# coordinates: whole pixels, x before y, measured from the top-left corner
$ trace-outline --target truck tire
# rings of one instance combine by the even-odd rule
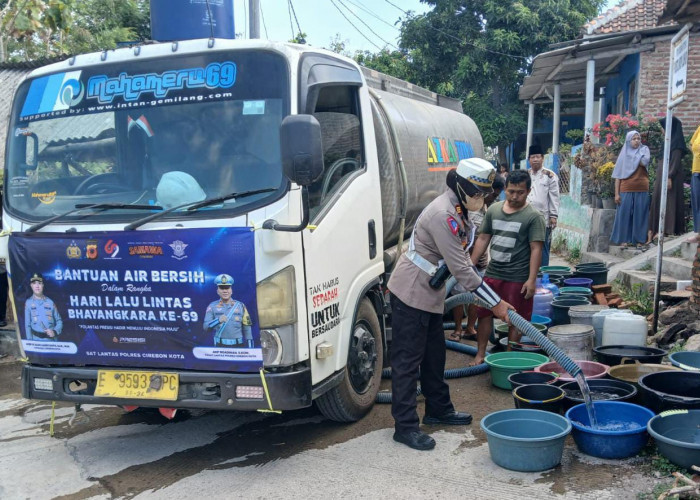
[[[383,345],[381,335],[381,330],[377,314],[369,299],[363,298],[360,302],[355,317],[344,375],[339,385],[328,391],[316,399],[316,405],[323,415],[332,420],[340,422],[354,422],[363,417],[373,406],[380,386],[383,363]]]

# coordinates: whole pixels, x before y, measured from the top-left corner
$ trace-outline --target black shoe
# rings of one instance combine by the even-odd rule
[[[436,443],[434,439],[428,435],[420,431],[416,431],[401,433],[397,431],[394,434],[393,439],[398,442],[406,445],[414,449],[424,451],[433,449],[435,447]]]
[[[425,415],[423,419],[423,424],[430,425],[469,425],[472,421],[472,417],[470,414],[463,412],[458,412],[453,410],[441,416],[437,416]]]

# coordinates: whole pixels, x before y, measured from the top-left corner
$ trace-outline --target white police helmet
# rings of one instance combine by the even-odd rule
[[[197,202],[205,199],[206,195],[196,180],[190,174],[180,171],[171,171],[162,175],[157,187],[156,192],[157,202],[165,209],[184,204]]]
[[[492,185],[496,175],[496,171],[493,165],[489,162],[480,158],[471,158],[461,160],[458,164],[456,171],[457,177],[467,181],[479,191],[489,194],[493,192]]]

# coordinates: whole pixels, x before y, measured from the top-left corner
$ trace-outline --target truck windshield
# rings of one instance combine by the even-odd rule
[[[212,206],[197,212],[188,212],[188,218],[231,216],[263,205],[287,187],[281,171],[279,144],[279,126],[288,109],[288,69],[283,57],[271,53],[249,51],[156,59],[108,65],[39,77],[25,81],[16,94],[9,135],[5,179],[5,198],[8,211],[19,218],[35,222],[68,211],[81,204],[120,203],[126,207],[92,214],[85,222],[93,225],[98,220],[123,221],[143,217],[143,211],[131,210],[128,205],[156,205],[163,209],[237,192],[260,190],[259,194]],[[167,217],[183,217],[184,212],[176,211]]]

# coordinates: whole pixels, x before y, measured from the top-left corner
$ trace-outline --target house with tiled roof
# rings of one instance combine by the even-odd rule
[[[558,149],[567,130],[580,129],[590,133],[594,124],[603,121],[610,114],[630,113],[658,117],[665,116],[668,96],[668,79],[672,40],[685,26],[685,21],[690,23],[685,100],[674,108],[673,114],[681,120],[686,134],[692,134],[700,125],[700,0],[625,0],[583,25],[580,36],[574,40],[552,44],[548,52],[538,54],[533,60],[531,72],[519,89],[519,97],[528,105],[529,113],[527,140],[523,141],[522,150],[535,142],[552,151],[552,164],[556,164]],[[561,179],[570,174],[570,181],[561,182],[563,194],[558,228],[553,237],[563,239],[570,250],[574,247],[581,251],[607,252],[613,211],[596,209],[588,177],[581,169],[571,166],[563,166]],[[553,113],[539,113],[553,116],[535,121],[537,106],[553,108]],[[674,12],[682,12],[680,22]]]
[[[609,114],[626,112],[657,116],[665,114],[671,38],[682,28],[673,18],[661,19],[668,0],[626,0],[586,23],[581,30],[581,35],[578,39],[551,45],[551,51],[535,56],[530,76],[526,77],[519,93],[520,99],[531,105],[553,105],[556,92],[567,105],[568,113],[580,116],[570,118],[553,133],[553,123],[543,123],[544,127],[533,126],[534,133],[545,138],[543,145],[556,151],[560,141],[567,129],[578,128],[591,129],[593,124],[602,120]],[[674,115],[683,121],[685,131],[693,131],[700,123],[700,23],[696,23],[690,33],[688,71],[685,101],[675,108]],[[546,138],[547,127],[552,136]]]

